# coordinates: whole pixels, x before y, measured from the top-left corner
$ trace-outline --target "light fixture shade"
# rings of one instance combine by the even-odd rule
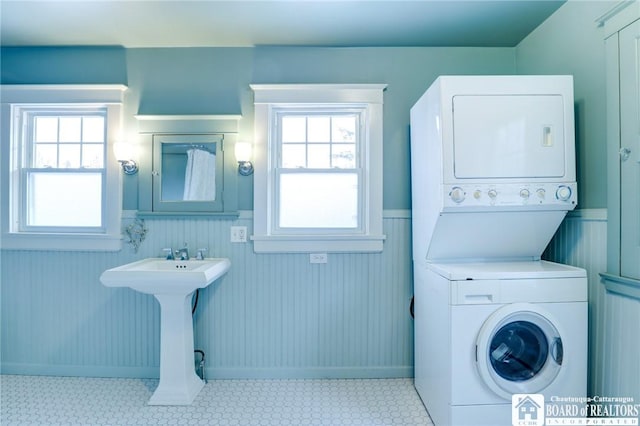
[[[236,161],[241,162],[247,162],[251,160],[252,150],[252,145],[247,142],[239,142],[235,144],[235,153]]]
[[[127,161],[133,159],[134,155],[134,150],[132,145],[128,143],[124,142],[116,142],[113,146],[113,152],[115,157],[117,161]]]

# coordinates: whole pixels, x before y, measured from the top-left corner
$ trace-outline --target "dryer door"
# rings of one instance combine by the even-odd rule
[[[485,384],[498,395],[510,401],[513,393],[538,393],[550,385],[556,378],[562,365],[563,350],[562,339],[551,316],[535,305],[524,303],[509,304],[494,312],[485,322],[481,328],[476,341],[476,363],[478,371]]]
[[[457,179],[517,178],[521,179],[538,178],[561,178],[566,177],[564,121],[564,100],[562,95],[532,95],[474,96],[458,95],[453,97],[454,153],[454,174]]]

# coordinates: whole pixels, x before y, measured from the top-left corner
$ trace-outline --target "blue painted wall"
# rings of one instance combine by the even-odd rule
[[[56,48],[44,47],[15,47],[11,48],[2,48],[0,52],[1,64],[1,76],[0,83],[5,84],[90,84],[94,83],[111,84],[125,84],[127,79],[126,58],[126,49],[119,47],[60,47]]]

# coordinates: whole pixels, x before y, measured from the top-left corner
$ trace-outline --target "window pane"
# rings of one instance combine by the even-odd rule
[[[84,117],[83,121],[82,132],[82,138],[83,142],[104,142],[105,130],[103,117]]]
[[[297,168],[306,167],[306,145],[300,144],[283,144],[282,149],[282,168]]]
[[[57,117],[35,117],[35,141],[40,143],[45,142],[58,142],[58,121]]]
[[[332,142],[356,142],[356,128],[357,118],[354,114],[349,116],[334,116],[332,123]]]
[[[102,173],[39,173],[28,174],[28,209],[29,213],[28,226],[76,227],[81,226],[101,226],[102,198]]]
[[[308,133],[307,137],[309,142],[330,142],[330,126],[331,124],[330,117],[326,116],[309,116],[308,119]]]
[[[356,167],[356,144],[332,144],[332,168],[341,168],[348,169]]]
[[[81,117],[60,117],[59,122],[60,129],[59,138],[60,142],[81,142]]]
[[[50,168],[57,167],[57,145],[53,144],[37,144],[35,150],[35,159],[33,167],[42,168]]]
[[[308,145],[308,168],[331,168],[330,157],[331,159],[330,144],[314,144],[312,145]]]
[[[312,173],[306,174],[293,173],[280,175],[280,194],[279,227],[284,228],[358,228],[358,177],[356,173]]]
[[[284,143],[293,142],[306,142],[306,117],[302,116],[286,116],[282,118],[282,140]]]
[[[59,147],[59,161],[58,168],[80,168],[80,144],[60,144]]]
[[[84,144],[82,152],[82,167],[87,168],[102,168],[104,163],[104,150],[102,144]]]

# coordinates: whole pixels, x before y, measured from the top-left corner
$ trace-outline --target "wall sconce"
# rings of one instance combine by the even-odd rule
[[[235,156],[238,163],[238,173],[243,176],[248,176],[254,173],[254,169],[253,165],[251,162],[252,147],[251,143],[245,142],[239,142],[235,144]]]
[[[133,146],[131,144],[122,142],[115,142],[113,149],[116,160],[121,164],[123,170],[126,175],[132,175],[138,173],[138,166],[136,162],[132,159],[134,150]]]

